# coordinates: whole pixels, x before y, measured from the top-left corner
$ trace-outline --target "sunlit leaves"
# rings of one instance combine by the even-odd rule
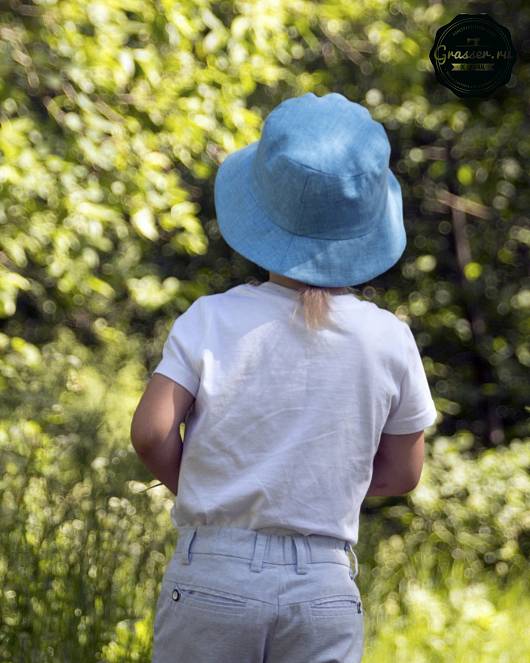
[[[29,290],[31,285],[28,279],[17,273],[7,270],[0,264],[0,317],[4,318],[14,315],[16,308],[16,298],[20,290]]]
[[[469,165],[465,164],[458,167],[457,173],[457,177],[460,182],[463,186],[468,186],[472,184],[473,180],[473,171]]]
[[[170,301],[179,290],[179,283],[177,279],[170,277],[161,282],[158,276],[152,275],[147,275],[141,278],[130,278],[127,283],[134,301],[140,306],[151,310],[155,310]]]
[[[146,238],[152,240],[156,240],[158,237],[158,232],[155,225],[152,211],[148,208],[142,208],[133,214],[131,218],[132,224],[141,235]]]

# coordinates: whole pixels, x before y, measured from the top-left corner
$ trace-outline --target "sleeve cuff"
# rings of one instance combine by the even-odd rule
[[[431,426],[435,423],[437,416],[437,412],[433,402],[432,406],[418,415],[395,422],[390,423],[383,428],[382,432],[390,434],[406,434],[419,431]]]
[[[185,388],[195,397],[198,391],[200,380],[189,369],[182,365],[176,366],[174,360],[168,361],[162,359],[153,371],[153,373],[159,373],[173,380]]]

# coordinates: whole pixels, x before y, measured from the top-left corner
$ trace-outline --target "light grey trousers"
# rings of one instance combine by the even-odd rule
[[[156,607],[152,663],[359,663],[362,657],[364,642],[364,620],[360,593],[355,581],[358,571],[357,557],[348,542],[333,537],[266,534],[258,530],[212,526],[180,527],[177,546],[164,574]],[[347,549],[352,551],[356,570],[351,570]]]

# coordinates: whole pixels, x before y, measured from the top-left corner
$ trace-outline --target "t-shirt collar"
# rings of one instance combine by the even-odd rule
[[[262,283],[257,287],[263,291],[276,293],[292,300],[298,300],[299,293],[296,289],[288,287],[269,280]],[[353,300],[357,300],[353,293],[345,293],[343,294],[335,294],[331,295],[330,300],[331,302],[340,304],[344,303],[348,303]],[[256,287],[255,285],[250,287]]]

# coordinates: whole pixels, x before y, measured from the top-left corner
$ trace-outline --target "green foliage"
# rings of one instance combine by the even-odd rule
[[[408,563],[413,570],[417,562],[438,587],[458,569],[464,570],[463,578],[470,582],[477,582],[486,575],[497,575],[501,587],[509,586],[526,572],[530,545],[527,498],[530,488],[530,445],[514,439],[508,447],[486,450],[475,458],[468,452],[473,443],[472,435],[464,433],[452,439],[440,437],[427,448],[426,460],[420,483],[406,498],[406,503],[400,498],[395,498],[395,504],[386,504],[383,498],[370,498],[370,506],[365,509],[361,528],[365,532],[359,543],[361,558],[367,560],[367,569],[363,575],[366,589],[384,595],[396,584],[410,579],[402,565]],[[382,534],[381,526],[389,537],[380,544],[376,556],[368,554],[377,546]],[[372,507],[375,499],[382,503],[376,508]]]
[[[336,90],[366,106],[385,126],[393,147],[391,164],[402,186],[409,247],[397,266],[361,288],[363,295],[410,323],[421,350],[439,415],[421,483],[410,496],[363,504],[359,556],[371,646],[367,660],[460,661],[466,652],[476,661],[521,660],[523,593],[516,576],[527,574],[528,417],[526,368],[530,365],[527,282],[530,136],[526,104],[530,75],[527,40],[530,8],[522,1],[495,7],[492,16],[509,28],[520,52],[510,83],[488,99],[461,100],[436,82],[428,56],[437,29],[463,10],[459,3],[403,1],[189,2],[38,0],[0,10],[0,512],[4,533],[0,554],[0,578],[3,590],[0,660],[27,661],[68,660],[149,661],[152,615],[163,570],[176,539],[167,513],[172,500],[163,486],[145,491],[148,475],[129,444],[130,419],[172,320],[198,296],[222,290],[263,271],[231,251],[219,236],[213,203],[213,177],[226,154],[258,139],[265,116],[284,98],[312,91],[319,95]]]
[[[166,489],[145,490],[146,470],[140,464],[131,445],[125,445],[133,410],[145,380],[145,369],[131,357],[139,354],[139,340],[129,339],[128,348],[121,338],[106,342],[101,349],[90,351],[76,341],[71,332],[63,329],[56,339],[42,347],[42,361],[18,365],[18,379],[12,381],[10,402],[2,403],[0,422],[0,443],[2,447],[0,488],[3,531],[7,532],[0,556],[0,579],[6,599],[2,609],[3,630],[0,640],[0,660],[37,660],[38,651],[44,660],[94,660],[95,654],[106,646],[107,660],[135,660],[117,657],[134,633],[134,648],[147,656],[152,634],[151,608],[156,600],[155,593],[171,543],[171,525],[168,521]],[[165,532],[165,545],[158,534]]]
[[[383,499],[371,497],[362,514],[357,555],[360,561],[357,583],[368,610],[368,663],[379,660],[414,661],[479,661],[516,660],[523,654],[524,622],[515,615],[514,606],[527,600],[526,582],[530,549],[528,505],[530,457],[530,445],[516,439],[506,448],[485,450],[475,458],[472,452],[473,438],[467,431],[451,439],[440,437],[427,447],[426,460],[420,483],[406,498]],[[511,637],[518,632],[522,638]]]
[[[506,590],[502,590],[486,576],[478,583],[469,583],[462,575],[453,572],[447,580],[451,587],[447,592],[429,586],[429,578],[422,572],[404,588],[407,604],[407,613],[400,612],[393,594],[382,597],[387,615],[375,625],[370,614],[367,620],[370,632],[362,663],[377,663],[381,661],[392,661],[396,663],[466,663],[471,660],[483,663],[497,663],[524,660],[527,655],[526,634],[527,628],[525,615],[529,606],[528,592],[524,580],[520,578]]]

